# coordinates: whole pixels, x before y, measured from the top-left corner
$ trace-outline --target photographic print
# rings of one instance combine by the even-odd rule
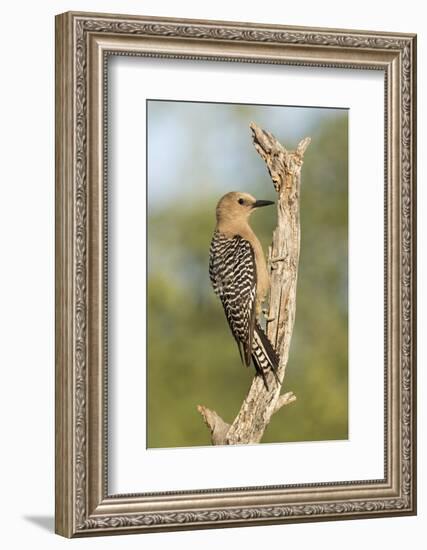
[[[348,440],[348,109],[338,108],[198,102],[148,99],[147,106],[147,447],[158,448],[257,443]]]

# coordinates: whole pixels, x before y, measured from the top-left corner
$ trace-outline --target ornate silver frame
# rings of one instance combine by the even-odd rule
[[[56,513],[56,532],[66,537],[324,520],[416,514],[416,321],[416,199],[415,188],[416,162],[416,35],[323,29],[84,13],[66,13],[56,17]],[[293,64],[302,66],[364,68],[385,72],[386,260],[386,366],[385,479],[378,480],[225,490],[123,495],[108,495],[106,473],[106,373],[104,264],[106,260],[105,241],[105,174],[106,61],[107,55],[132,55],[236,62]]]

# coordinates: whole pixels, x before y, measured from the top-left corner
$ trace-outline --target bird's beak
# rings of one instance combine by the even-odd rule
[[[266,206],[274,204],[274,201],[264,200],[255,200],[257,201],[253,204],[252,208],[257,208]]]

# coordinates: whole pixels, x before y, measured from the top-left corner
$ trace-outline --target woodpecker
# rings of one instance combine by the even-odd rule
[[[252,195],[241,192],[229,192],[220,199],[216,208],[216,226],[210,246],[209,273],[214,292],[221,300],[228,323],[237,344],[242,362],[247,366],[253,361],[257,373],[261,375],[265,386],[268,391],[267,373],[271,370],[278,382],[277,371],[279,363],[279,356],[258,321],[263,302],[269,289],[269,276],[265,259],[261,244],[249,224],[249,217],[256,209],[275,203],[267,200],[256,200]]]

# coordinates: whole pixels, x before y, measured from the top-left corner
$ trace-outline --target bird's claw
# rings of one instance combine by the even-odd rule
[[[267,322],[271,322],[276,319],[275,318],[274,316],[269,316],[269,311],[267,309],[263,309],[262,312],[266,321]]]
[[[286,256],[281,256],[274,258],[270,258],[269,262],[270,262],[271,271],[277,269],[277,265],[276,264],[278,263],[286,260]]]

